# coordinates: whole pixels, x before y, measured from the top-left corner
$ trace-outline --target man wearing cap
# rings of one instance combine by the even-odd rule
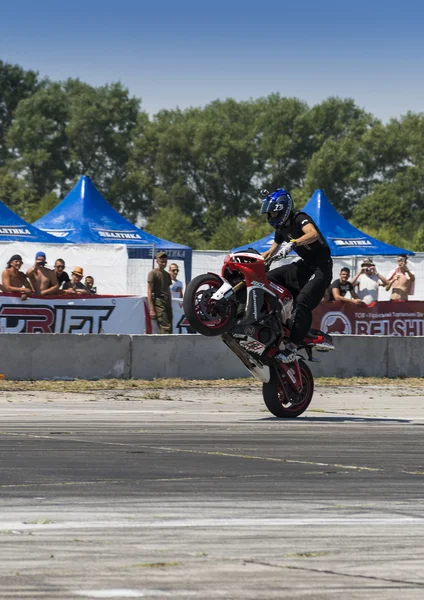
[[[148,273],[148,286],[147,295],[150,315],[151,319],[156,320],[161,334],[172,334],[172,308],[170,288],[172,282],[170,274],[165,270],[167,263],[167,254],[162,251],[156,254],[156,259],[157,267]]]
[[[82,283],[83,273],[83,267],[75,267],[71,274],[71,279],[69,282],[65,282],[62,289],[68,294],[86,294],[90,293],[86,286]]]
[[[21,293],[21,300],[26,300],[33,292],[31,284],[24,272],[23,273],[20,269],[23,263],[21,255],[16,254],[11,257],[7,263],[6,268],[2,273],[2,286],[4,292],[15,293]]]
[[[59,284],[54,270],[45,267],[47,261],[45,252],[37,252],[34,266],[27,270],[27,274],[36,295],[40,295],[42,296],[56,294],[59,289]]]
[[[381,285],[387,285],[387,281],[384,276],[378,273],[374,263],[370,258],[366,258],[362,261],[360,270],[357,274],[351,281],[352,285],[357,288],[358,297],[367,305],[378,301],[378,287]]]

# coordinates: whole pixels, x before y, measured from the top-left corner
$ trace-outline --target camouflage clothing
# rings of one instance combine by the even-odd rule
[[[172,321],[173,317],[171,304],[161,299],[155,299],[154,304],[157,320],[161,334],[172,334]]]
[[[157,319],[161,334],[172,334],[172,308],[170,286],[172,282],[170,275],[167,271],[159,269],[154,269],[148,273],[148,283],[152,285],[153,301]]]

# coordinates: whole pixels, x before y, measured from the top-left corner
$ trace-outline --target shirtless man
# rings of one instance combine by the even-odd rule
[[[33,287],[35,294],[43,296],[55,294],[59,291],[59,284],[54,270],[49,269],[45,267],[46,261],[46,256],[44,252],[37,252],[35,259],[35,265],[27,270],[27,275]]]
[[[31,284],[24,273],[20,269],[23,262],[21,256],[16,254],[9,259],[6,269],[2,273],[2,288],[4,292],[15,293],[21,293],[21,300],[26,300],[33,292]]]
[[[409,269],[407,265],[407,255],[399,255],[397,261],[398,265],[389,275],[385,288],[388,292],[391,288],[391,300],[402,301],[408,301],[408,295],[411,294],[411,287],[415,279],[415,275]]]

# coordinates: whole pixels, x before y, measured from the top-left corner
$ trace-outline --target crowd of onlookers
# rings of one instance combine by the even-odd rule
[[[402,254],[397,257],[397,265],[386,277],[378,272],[374,262],[370,259],[366,258],[362,261],[360,270],[354,277],[350,279],[350,269],[346,267],[342,268],[339,275],[339,278],[332,282],[325,295],[324,301],[339,301],[361,305],[369,305],[378,301],[378,293],[379,287],[384,287],[385,290],[391,292],[390,300],[395,301],[407,301],[409,296],[413,294],[413,288],[415,280],[415,275],[408,267],[406,255]]]
[[[21,299],[25,300],[32,295],[40,296],[86,294],[96,294],[97,290],[94,284],[94,277],[87,275],[84,280],[83,268],[77,266],[71,272],[71,276],[65,271],[66,266],[64,260],[60,258],[56,260],[53,269],[46,267],[47,261],[46,254],[41,251],[36,253],[34,265],[25,272],[21,270],[23,262],[22,257],[16,253],[8,261],[5,269],[2,273],[1,292],[21,293]]]
[[[41,251],[36,253],[34,264],[25,272],[21,270],[23,262],[22,257],[17,254],[11,256],[2,275],[0,290],[4,292],[19,293],[23,301],[33,295],[38,296],[88,294],[97,294],[97,289],[94,284],[94,279],[91,275],[84,276],[83,267],[75,266],[69,276],[66,270],[65,260],[57,258],[53,269],[46,267],[47,261],[46,254]],[[372,259],[365,257],[358,272],[352,279],[349,267],[343,267],[340,271],[339,278],[335,279],[326,291],[323,301],[331,302],[338,301],[360,305],[370,305],[378,301],[378,293],[380,286],[391,293],[390,299],[394,301],[406,301],[413,292],[415,274],[409,269],[407,256],[402,254],[397,257],[397,266],[386,276],[379,273]],[[178,279],[179,267],[173,262],[166,271],[168,257],[165,251],[156,253],[156,268],[149,272],[147,299],[151,319],[156,321],[161,333],[172,333],[172,298],[183,298],[183,283]]]

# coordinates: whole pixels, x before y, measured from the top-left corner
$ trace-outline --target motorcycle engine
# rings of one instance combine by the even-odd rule
[[[265,323],[256,327],[256,339],[267,346],[274,342],[279,336],[280,327],[278,322],[275,316],[271,316]]]
[[[257,340],[264,344],[268,344],[272,339],[273,335],[271,329],[268,327],[259,327],[257,331]]]

